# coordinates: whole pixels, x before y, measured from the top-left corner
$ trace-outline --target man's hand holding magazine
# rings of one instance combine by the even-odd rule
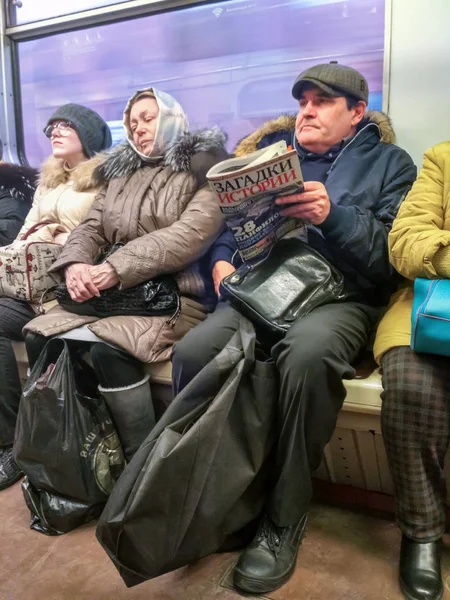
[[[285,196],[281,196],[276,199],[276,205],[288,205],[281,212],[282,216],[299,218],[309,222],[315,225],[319,225],[323,223],[329,215],[331,206],[327,191],[323,183],[314,181],[304,182],[304,192]]]

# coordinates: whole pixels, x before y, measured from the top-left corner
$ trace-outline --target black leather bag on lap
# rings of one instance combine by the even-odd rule
[[[288,238],[280,241],[275,245],[270,255],[262,262],[252,267],[244,264],[221,282],[222,291],[234,307],[256,325],[277,335],[284,335],[295,320],[305,316],[319,306],[348,299],[344,289],[344,279],[342,274],[319,253],[306,243],[296,238]]]
[[[72,300],[65,284],[58,285],[54,291],[58,303],[66,310],[75,314],[105,318],[116,316],[149,316],[170,315],[175,319],[180,311],[180,297],[177,282],[169,275],[163,275],[124,290],[115,287],[100,291],[100,297],[94,297],[81,303]],[[123,244],[116,244],[103,251],[98,263],[103,263],[114,252],[123,246]]]

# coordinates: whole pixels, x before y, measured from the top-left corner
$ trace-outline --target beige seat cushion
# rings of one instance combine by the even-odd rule
[[[145,365],[145,369],[146,373],[149,373],[152,381],[159,384],[171,385],[171,363],[167,360],[166,362],[149,364]],[[13,350],[14,350],[17,362],[19,366],[19,371],[26,373],[28,366],[28,361],[25,344],[24,342],[12,341]]]
[[[19,373],[20,378],[23,383],[27,377],[28,363],[28,359],[26,351],[25,342],[13,341],[12,342],[13,349],[16,357]]]
[[[380,414],[381,408],[381,399],[380,394],[382,390],[381,376],[378,368],[370,375],[364,379],[356,379],[345,381],[345,386],[347,390],[347,396],[342,410],[371,414]]]
[[[16,341],[12,341],[12,344],[16,359],[19,364],[28,364],[28,360],[26,350],[25,343],[23,342]]]
[[[380,414],[381,406],[381,402],[380,393],[382,389],[381,384],[381,377],[377,368],[369,377],[362,379],[355,379],[344,382],[347,389],[347,397],[343,406],[343,410],[368,414]],[[149,374],[152,383],[160,385],[171,386],[171,362],[167,362],[149,364],[145,365],[145,371]],[[25,345],[23,342],[13,342],[13,346],[19,366],[19,371],[23,380],[26,376],[27,366],[28,366]]]
[[[164,361],[166,362],[147,364],[145,366],[145,370],[150,376],[151,382],[170,386],[172,385],[172,366],[170,361]]]

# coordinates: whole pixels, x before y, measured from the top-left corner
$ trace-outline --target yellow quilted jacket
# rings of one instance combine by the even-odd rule
[[[379,325],[374,347],[375,358],[379,364],[384,353],[397,346],[410,346],[411,328],[411,313],[413,297],[413,282],[416,277],[433,279],[438,278],[450,278],[450,142],[444,142],[433,147],[425,153],[423,165],[416,181],[407,197],[401,206],[390,233],[388,242],[391,262],[395,268],[406,280],[397,292],[392,296],[386,313]]]

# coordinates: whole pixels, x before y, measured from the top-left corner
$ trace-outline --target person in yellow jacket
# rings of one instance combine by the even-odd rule
[[[379,326],[374,348],[375,358],[382,368],[382,431],[395,490],[397,522],[403,534],[400,557],[400,585],[407,600],[436,600],[443,597],[443,588],[440,569],[441,539],[445,530],[445,505],[446,491],[444,469],[444,459],[450,440],[450,363],[448,357],[414,352],[410,347],[414,278],[419,277],[431,279],[450,278],[450,142],[444,142],[427,151],[417,180],[400,208],[389,236],[390,260],[395,269],[407,280],[392,297],[387,311]]]

